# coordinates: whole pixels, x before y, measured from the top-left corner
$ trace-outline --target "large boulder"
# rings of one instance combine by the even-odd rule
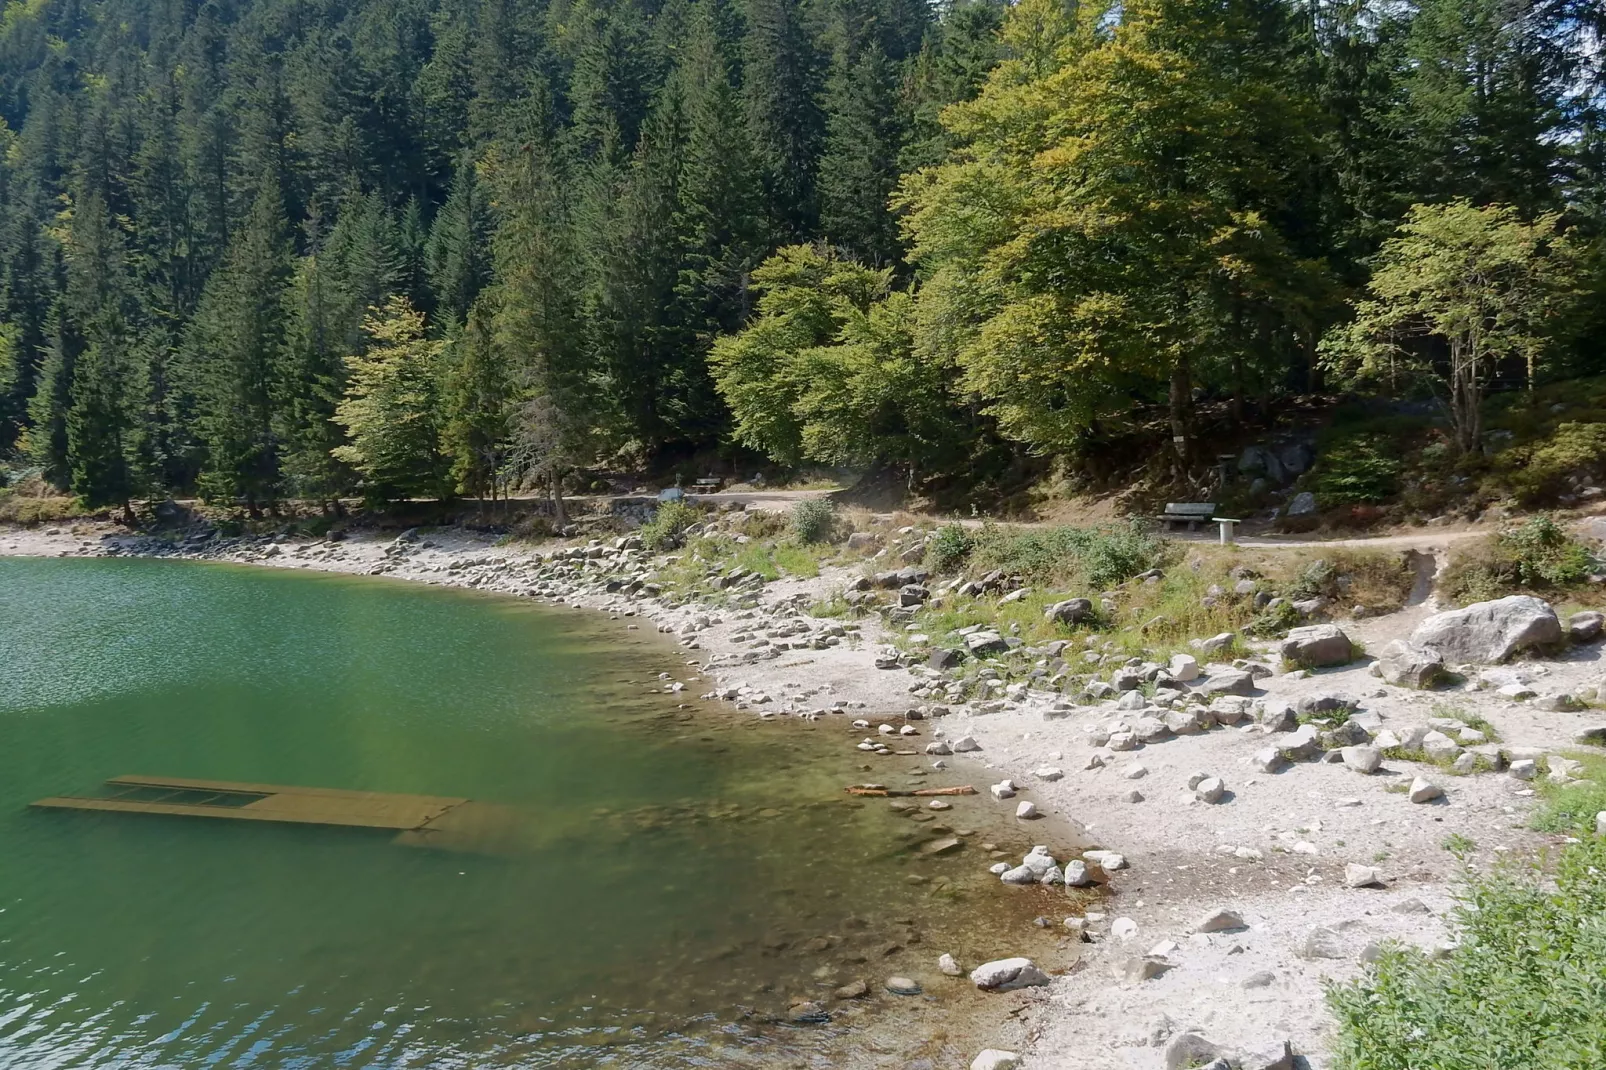
[[[1331,624],[1320,624],[1291,629],[1280,645],[1280,652],[1284,661],[1305,668],[1316,668],[1348,664],[1353,658],[1353,646],[1349,638],[1338,626]]]
[[[1398,686],[1419,689],[1429,687],[1444,675],[1445,669],[1442,657],[1437,653],[1400,640],[1391,641],[1382,651],[1375,664],[1379,675],[1385,682]]]
[[[1585,610],[1576,612],[1569,617],[1567,628],[1569,638],[1575,643],[1590,643],[1600,638],[1606,623],[1606,617],[1601,612]]]
[[[1504,661],[1520,650],[1560,643],[1563,637],[1562,627],[1550,605],[1542,600],[1531,596],[1518,595],[1487,602],[1476,603],[1463,609],[1436,614],[1423,621],[1411,635],[1410,644],[1433,652],[1447,660],[1481,663],[1496,663]]]
[[[1256,690],[1255,680],[1248,672],[1236,669],[1219,669],[1212,672],[1204,682],[1196,686],[1196,690],[1207,696],[1229,695],[1248,696],[1253,695]]]
[[[1079,624],[1093,616],[1093,606],[1091,600],[1084,598],[1073,598],[1054,603],[1045,609],[1045,620],[1051,623],[1061,623],[1071,625]]]

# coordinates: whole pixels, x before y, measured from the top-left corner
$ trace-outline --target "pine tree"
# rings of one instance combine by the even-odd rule
[[[430,230],[427,251],[428,274],[436,305],[437,323],[462,325],[477,296],[489,280],[491,267],[489,241],[493,223],[488,205],[477,175],[475,160],[465,155],[459,162],[445,203],[437,214]]]
[[[442,449],[451,459],[451,476],[458,491],[482,499],[489,495],[494,502],[509,443],[516,393],[506,356],[495,337],[491,322],[495,312],[484,305],[476,305],[469,315],[466,327],[448,341],[442,388],[444,415]]]
[[[820,58],[806,27],[800,0],[745,0],[746,30],[742,45],[742,102],[750,137],[761,172],[770,246],[808,239],[814,235],[819,210],[815,186],[818,150],[823,137],[823,117],[818,106]]]
[[[127,318],[131,302],[124,270],[123,243],[98,192],[89,189],[74,206],[69,256],[68,307],[78,323],[85,344],[74,362],[69,390],[70,406],[65,416],[66,458],[72,491],[91,507],[115,504],[126,506],[140,483],[137,457],[139,377],[133,361]]]
[[[280,437],[284,445],[283,467],[290,489],[299,496],[326,500],[336,498],[356,484],[351,468],[336,459],[333,451],[345,443],[345,433],[334,420],[335,409],[345,390],[347,375],[345,359],[350,338],[341,318],[345,305],[336,294],[321,252],[316,247],[316,231],[314,227],[314,251],[299,260],[287,294],[286,385],[284,404],[279,407]]]
[[[850,56],[845,46],[836,50],[826,96],[826,141],[820,164],[821,231],[829,241],[851,251],[854,256],[877,266],[900,261],[896,224],[887,203],[898,180],[898,161],[902,145],[893,72],[879,45],[871,41],[857,56]]]
[[[284,296],[290,273],[290,247],[276,181],[264,181],[250,212],[232,242],[225,263],[207,283],[188,341],[187,370],[197,402],[197,424],[208,453],[202,483],[209,497],[242,498],[252,510],[276,500],[281,488],[281,457],[277,418],[284,377]]]

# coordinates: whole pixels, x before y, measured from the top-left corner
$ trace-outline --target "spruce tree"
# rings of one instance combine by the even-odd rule
[[[223,499],[242,498],[252,510],[276,500],[281,488],[281,453],[277,418],[284,377],[284,292],[290,276],[290,246],[276,181],[265,181],[231,246],[226,261],[207,283],[188,342],[188,371],[197,401],[197,424],[208,454],[201,486],[209,496]]]
[[[742,43],[742,102],[750,138],[762,176],[764,204],[771,247],[813,237],[819,210],[815,185],[818,153],[825,123],[817,102],[821,64],[819,53],[807,28],[800,0],[746,0],[744,7],[747,30]]]
[[[846,46],[839,48],[834,56],[826,98],[826,141],[820,161],[820,228],[827,240],[848,250],[856,257],[876,266],[896,263],[900,260],[896,225],[888,201],[897,183],[901,138],[894,73],[879,45],[871,41],[857,56],[850,56]]]
[[[70,406],[65,416],[66,458],[72,491],[90,506],[127,505],[139,484],[136,442],[141,429],[136,421],[140,395],[139,370],[134,366],[128,317],[132,301],[124,271],[123,243],[98,192],[90,189],[74,205],[69,256],[68,308],[77,321],[84,344],[74,363],[69,390]]]
[[[428,275],[435,302],[437,323],[462,325],[477,296],[489,280],[491,267],[489,241],[493,222],[485,195],[478,178],[474,158],[465,155],[459,162],[452,181],[448,198],[437,214],[429,233],[427,252]]]

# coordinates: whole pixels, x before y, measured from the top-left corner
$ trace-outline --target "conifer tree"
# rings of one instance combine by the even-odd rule
[[[747,29],[742,45],[742,102],[751,140],[762,177],[764,204],[771,246],[806,239],[814,235],[818,209],[816,190],[817,156],[823,135],[823,117],[817,104],[821,63],[816,45],[807,29],[800,0],[747,0],[744,6]]]
[[[202,484],[210,497],[243,499],[254,510],[276,500],[280,490],[281,458],[277,416],[284,375],[284,294],[290,275],[290,247],[276,181],[265,181],[231,246],[226,261],[208,282],[188,340],[188,372],[197,402],[197,424],[208,454]]]
[[[826,98],[826,136],[819,177],[821,213],[820,227],[826,239],[847,249],[866,262],[879,265],[897,263],[899,256],[896,225],[887,202],[898,181],[901,135],[893,71],[878,43],[870,42],[854,57],[844,45],[834,55]]]
[[[494,502],[509,444],[516,397],[512,371],[492,329],[493,311],[484,305],[475,305],[464,328],[451,338],[446,346],[442,388],[444,415],[442,447],[451,460],[451,476],[458,491],[482,499],[489,495]]]
[[[489,240],[493,222],[472,158],[465,155],[458,163],[447,199],[436,216],[429,235],[427,257],[429,278],[436,304],[437,322],[460,325],[465,324],[468,311],[490,277],[490,257]]]
[[[132,301],[124,271],[123,243],[107,214],[106,205],[97,191],[89,190],[75,204],[69,252],[68,307],[78,323],[84,346],[74,362],[69,391],[70,405],[65,417],[66,457],[72,491],[89,506],[126,505],[140,483],[136,444],[140,429],[136,421],[140,391],[138,368],[134,367],[128,316]]]

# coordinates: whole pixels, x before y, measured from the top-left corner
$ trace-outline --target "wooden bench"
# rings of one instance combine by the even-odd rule
[[[707,493],[716,492],[723,486],[723,480],[719,477],[704,477],[694,481],[693,487],[695,491]]]
[[[1158,518],[1164,531],[1171,531],[1173,524],[1186,523],[1188,532],[1196,531],[1198,525],[1211,520],[1216,507],[1215,503],[1167,503],[1162,516]]]

